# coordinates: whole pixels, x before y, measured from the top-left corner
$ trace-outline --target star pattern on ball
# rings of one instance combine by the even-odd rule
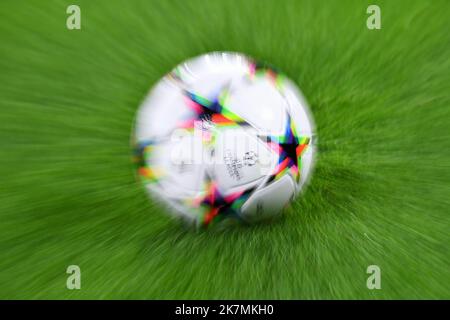
[[[224,106],[229,94],[227,87],[224,87],[220,92],[220,93],[210,100],[200,95],[187,90],[184,91],[185,102],[188,107],[193,111],[193,115],[179,124],[179,127],[190,129],[195,127],[196,122],[205,121],[217,126],[248,126],[249,124],[239,116]]]
[[[298,182],[300,178],[301,158],[302,154],[304,153],[310,142],[310,138],[308,137],[299,136],[289,113],[287,115],[287,120],[284,134],[277,136],[268,136],[264,137],[271,148],[273,150],[279,155],[278,159],[278,163],[275,168],[273,173],[269,179],[269,182],[276,180],[286,173],[289,169],[296,180]]]
[[[225,195],[220,191],[217,184],[213,178],[209,177],[204,189],[205,191],[203,195],[195,199],[192,204],[196,207],[202,208],[204,212],[201,225],[206,226],[210,225],[214,221],[218,220],[227,216],[234,216],[238,219],[238,210],[254,190],[254,188],[245,189]]]
[[[155,165],[149,165],[148,161],[151,157],[155,144],[155,142],[151,140],[144,140],[146,141],[135,142],[133,161],[137,167],[139,176],[147,183],[157,183],[165,174],[163,168]]]
[[[202,199],[201,204],[202,207],[207,208],[203,220],[205,225],[210,224],[214,218],[220,214],[224,214],[230,211],[233,203],[233,199],[228,199],[221,194],[217,187],[215,183],[211,182],[207,190],[206,196]]]

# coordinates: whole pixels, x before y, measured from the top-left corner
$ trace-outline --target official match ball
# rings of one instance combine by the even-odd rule
[[[208,226],[226,221],[249,223],[270,219],[279,215],[287,204],[302,190],[312,170],[314,155],[313,135],[314,129],[312,118],[304,98],[294,83],[273,68],[240,54],[218,52],[203,55],[183,62],[156,83],[142,103],[138,111],[133,135],[134,155],[138,168],[138,174],[149,194],[167,204],[170,211],[200,226]]]

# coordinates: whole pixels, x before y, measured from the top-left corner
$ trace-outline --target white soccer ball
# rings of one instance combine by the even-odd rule
[[[178,66],[156,84],[140,107],[136,121],[134,139],[139,174],[149,192],[169,205],[175,213],[204,227],[225,220],[255,222],[276,216],[300,191],[309,177],[313,165],[314,147],[312,141],[314,129],[308,106],[294,83],[271,68],[259,64],[242,54],[230,53],[211,53],[194,58]]]

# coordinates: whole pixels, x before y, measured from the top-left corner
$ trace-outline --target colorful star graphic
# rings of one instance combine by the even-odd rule
[[[227,216],[233,216],[237,217],[238,210],[254,190],[254,188],[247,189],[229,194],[225,196],[219,190],[216,183],[208,176],[205,188],[205,194],[202,196],[194,200],[191,204],[195,207],[199,207],[203,209],[204,215],[203,213],[202,224],[206,227],[214,221]]]
[[[301,157],[309,144],[310,138],[306,137],[298,136],[295,126],[289,114],[288,115],[284,134],[280,136],[267,136],[265,138],[271,149],[278,153],[279,156],[277,165],[272,175],[269,179],[269,182],[280,178],[289,169],[298,183],[300,177]]]
[[[206,121],[217,126],[245,126],[249,125],[246,121],[225,107],[225,102],[228,97],[228,89],[223,89],[219,95],[214,99],[210,100],[192,92],[186,90],[184,93],[185,95],[185,102],[188,107],[194,111],[194,116],[186,120],[179,124],[180,127],[190,129],[194,128],[196,121]]]

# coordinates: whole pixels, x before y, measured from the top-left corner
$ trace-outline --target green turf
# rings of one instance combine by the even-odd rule
[[[101,298],[284,298],[288,299],[345,298],[450,298],[449,204],[450,158],[450,36],[448,25],[450,9],[449,1],[191,1],[26,1],[2,0],[0,8],[0,298]],[[278,223],[220,231],[194,232],[167,218],[163,208],[150,202],[142,186],[135,179],[129,144],[136,109],[151,85],[182,60],[215,49],[242,52],[277,66],[299,85],[308,100],[316,120],[319,150],[315,173],[307,190]],[[366,7],[375,2],[382,9],[382,30],[371,31],[366,28]],[[82,30],[66,30],[66,5],[74,3],[81,6]],[[366,289],[366,267],[372,264],[381,266],[382,290]],[[66,290],[67,266],[73,264],[81,266],[82,290]]]

